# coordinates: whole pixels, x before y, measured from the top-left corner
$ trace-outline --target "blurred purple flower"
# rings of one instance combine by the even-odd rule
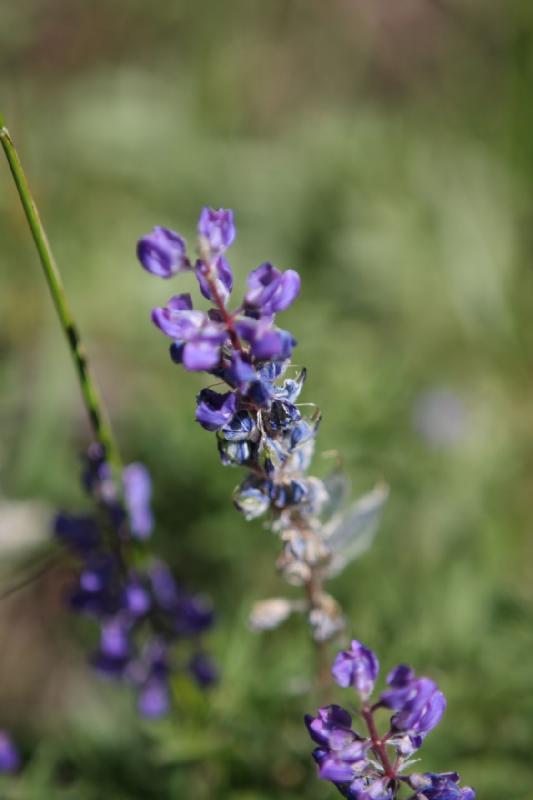
[[[217,682],[218,678],[218,670],[213,660],[207,654],[200,652],[196,652],[190,660],[188,667],[190,672],[200,687],[207,688]]]
[[[152,485],[150,476],[145,466],[140,463],[132,463],[124,468],[123,473],[124,500],[128,513],[131,532],[134,537],[143,540],[149,537],[153,529],[154,521],[151,506]]]
[[[170,694],[167,680],[150,679],[141,689],[138,698],[138,709],[140,714],[144,717],[152,719],[157,719],[163,716],[168,712],[170,705]]]
[[[7,773],[15,772],[19,768],[21,761],[19,752],[10,735],[5,730],[0,730],[0,772]]]

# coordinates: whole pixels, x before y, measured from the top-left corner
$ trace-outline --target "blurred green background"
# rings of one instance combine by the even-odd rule
[[[0,781],[1,796],[13,800],[165,800],[172,798],[255,800],[336,797],[334,789],[316,778],[302,716],[317,703],[309,687],[313,654],[299,620],[263,637],[248,632],[245,619],[254,601],[285,590],[273,567],[279,543],[256,522],[246,524],[228,499],[239,475],[220,466],[213,439],[194,424],[194,396],[204,381],[171,365],[163,338],[148,321],[151,306],[165,302],[177,287],[148,277],[135,262],[135,240],[157,223],[179,229],[192,240],[200,206],[233,207],[240,232],[231,257],[238,287],[249,269],[266,259],[302,272],[303,295],[282,321],[300,340],[295,357],[310,370],[304,398],[323,408],[319,449],[340,449],[357,493],[385,477],[392,491],[376,545],[331,585],[348,614],[352,633],[379,652],[384,671],[402,660],[438,679],[449,700],[445,719],[424,745],[422,769],[455,770],[487,800],[530,798],[533,778],[533,542],[531,531],[533,464],[533,12],[526,0],[241,0],[145,3],[140,0],[20,0],[0,6],[0,107],[19,147],[126,458],[144,460],[154,475],[158,529],[155,542],[187,584],[211,594],[220,613],[211,647],[222,667],[223,684],[206,699],[178,684],[176,717],[156,725],[137,722],[129,693],[90,676],[83,659],[90,631],[62,611],[60,598],[66,575],[57,567],[0,603],[0,724],[13,730],[27,761],[21,776]],[[4,163],[0,168],[0,492],[0,541],[5,565],[20,548],[46,539],[49,514],[55,506],[82,507],[77,456],[89,437],[73,369]],[[11,585],[7,568],[1,586]]]

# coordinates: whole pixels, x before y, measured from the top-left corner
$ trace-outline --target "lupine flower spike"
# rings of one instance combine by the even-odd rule
[[[190,673],[200,686],[206,687],[216,679],[216,667],[202,648],[201,635],[212,626],[213,610],[205,599],[190,594],[178,586],[168,566],[155,558],[132,558],[132,549],[139,540],[145,541],[151,534],[154,522],[150,506],[151,482],[146,468],[138,463],[127,466],[122,473],[122,493],[117,487],[100,445],[92,445],[84,459],[83,484],[95,502],[99,513],[81,516],[61,513],[55,519],[55,536],[81,561],[81,568],[69,597],[69,604],[74,611],[90,616],[98,622],[100,630],[100,644],[90,661],[99,672],[132,685],[137,691],[139,712],[146,717],[160,717],[168,711],[170,703],[169,679],[174,671],[180,668]]]
[[[408,796],[408,800],[475,800],[475,791],[468,787],[460,787],[458,773],[407,773],[413,762],[412,756],[420,749],[425,738],[440,721],[446,706],[445,697],[431,679],[417,676],[411,668],[401,664],[390,672],[387,678],[388,688],[381,693],[375,702],[370,701],[379,671],[378,659],[372,651],[357,641],[352,641],[350,649],[339,653],[333,663],[332,675],[339,686],[354,689],[359,698],[362,724],[366,730],[354,730],[351,714],[339,705],[330,705],[319,709],[315,717],[308,715],[305,720],[310,736],[317,746],[312,753],[321,778],[334,784],[341,794],[349,800],[394,800],[402,796]],[[384,733],[379,733],[375,717],[377,713],[388,709],[394,712]]]
[[[305,587],[307,600],[303,603],[276,597],[258,604],[251,615],[253,628],[273,628],[295,611],[306,611],[316,642],[328,641],[343,628],[344,620],[337,602],[322,588],[325,579],[338,572],[370,543],[387,491],[382,485],[344,512],[340,509],[346,497],[346,482],[336,471],[327,481],[308,475],[320,418],[319,410],[311,404],[300,405],[298,400],[306,378],[306,369],[296,370],[289,364],[296,341],[290,332],[277,326],[277,314],[288,309],[300,292],[301,280],[296,270],[281,271],[266,261],[249,273],[245,295],[235,307],[229,308],[234,278],[225,254],[237,235],[232,210],[203,208],[198,225],[198,259],[191,258],[181,235],[159,226],[139,241],[136,252],[144,269],[164,279],[186,271],[194,273],[202,296],[211,303],[207,311],[194,308],[190,294],[173,295],[165,306],[153,309],[152,321],[171,340],[170,353],[173,361],[191,372],[204,372],[226,385],[224,389],[204,388],[197,396],[196,419],[203,428],[215,434],[222,464],[246,468],[247,474],[234,493],[234,504],[247,520],[269,513],[269,526],[283,542],[278,567],[289,583]]]

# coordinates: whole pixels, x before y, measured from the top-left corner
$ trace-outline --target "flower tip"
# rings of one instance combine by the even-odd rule
[[[200,251],[207,251],[210,257],[216,257],[220,255],[228,249],[234,241],[236,234],[236,230],[234,222],[234,215],[232,209],[225,209],[221,208],[217,209],[205,206],[201,211],[198,223],[197,230],[200,241]]]
[[[159,277],[168,279],[178,272],[188,269],[189,264],[186,252],[186,242],[180,235],[169,229],[155,226],[150,233],[144,236],[138,241],[136,250],[138,259],[145,270]]]
[[[332,668],[332,675],[337,683],[342,689],[352,685],[365,700],[371,694],[379,671],[379,663],[377,657],[372,651],[357,640],[352,640],[350,650],[342,651],[337,655]]]

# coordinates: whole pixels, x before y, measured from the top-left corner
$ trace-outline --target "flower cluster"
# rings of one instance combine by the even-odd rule
[[[308,587],[309,619],[316,640],[328,640],[343,628],[343,618],[333,598],[322,590],[321,583],[333,559],[333,532],[321,515],[331,498],[323,480],[307,475],[321,414],[313,405],[297,403],[306,377],[306,370],[294,371],[289,361],[296,342],[291,333],[276,326],[276,313],[286,310],[300,293],[300,279],[296,270],[281,271],[266,262],[250,272],[243,300],[233,310],[228,307],[233,286],[232,270],[225,255],[236,236],[233,214],[230,210],[203,208],[198,225],[198,259],[192,259],[180,234],[158,226],[138,242],[137,255],[144,269],[165,279],[182,272],[194,272],[201,293],[212,305],[207,311],[194,308],[190,294],[173,295],[165,306],[153,309],[152,321],[171,340],[170,351],[172,360],[190,371],[207,373],[222,387],[202,389],[197,398],[196,419],[205,430],[215,433],[222,464],[244,467],[248,472],[234,493],[234,505],[249,520],[270,512],[270,526],[282,539],[283,549],[277,565],[290,583]],[[297,608],[285,603],[280,620]]]
[[[361,699],[361,716],[366,728],[366,734],[361,734],[352,728],[352,716],[340,706],[332,705],[319,709],[316,717],[308,715],[305,719],[310,736],[318,746],[313,753],[321,778],[332,782],[343,796],[351,800],[395,800],[402,788],[415,793],[409,795],[409,800],[474,800],[476,794],[471,788],[458,786],[459,776],[455,773],[413,773],[406,776],[405,771],[412,763],[411,757],[420,748],[425,737],[440,721],[446,706],[444,695],[430,678],[416,676],[412,668],[401,664],[391,671],[387,678],[387,687],[372,705],[370,700],[379,671],[379,663],[374,653],[359,642],[352,641],[350,649],[339,653],[334,662],[332,672],[335,681],[343,688],[353,687]],[[379,734],[374,717],[375,713],[384,709],[393,711],[386,734]]]
[[[159,717],[168,710],[170,701],[169,677],[178,665],[175,660],[178,641],[191,640],[183,665],[202,687],[216,680],[216,669],[201,647],[200,635],[212,625],[213,613],[209,604],[201,598],[190,594],[179,587],[167,565],[161,561],[147,558],[135,551],[136,541],[149,538],[154,524],[150,506],[151,482],[145,466],[131,463],[122,472],[122,493],[118,489],[101,447],[92,444],[84,460],[83,482],[96,504],[97,512],[89,515],[57,514],[54,525],[55,537],[81,560],[81,568],[69,597],[70,608],[97,620],[100,627],[99,649],[91,658],[91,663],[103,674],[129,682],[138,690],[138,709],[146,717]]]

